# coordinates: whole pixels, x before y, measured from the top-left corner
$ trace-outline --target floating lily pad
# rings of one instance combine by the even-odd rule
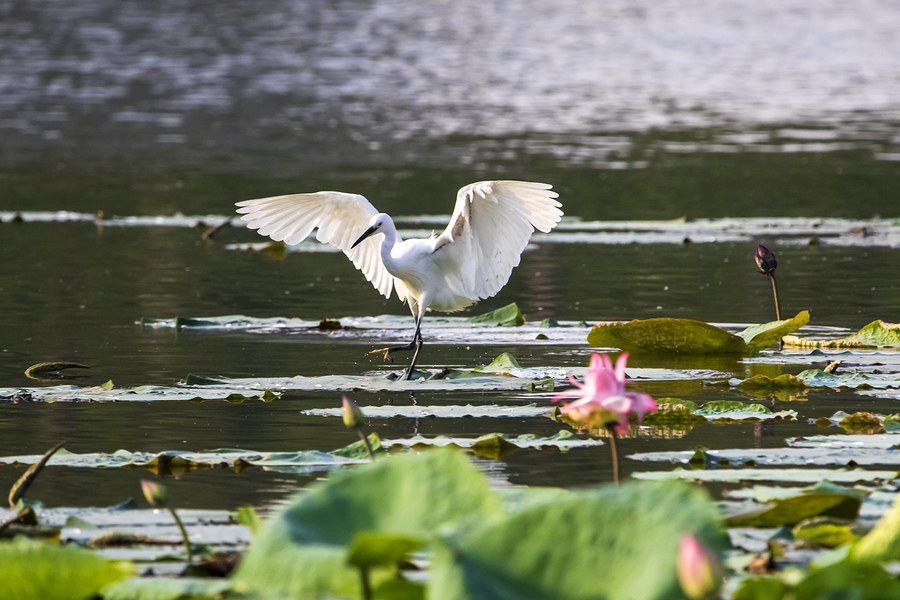
[[[706,458],[700,462],[707,466],[733,466],[748,465],[771,466],[806,465],[813,466],[836,465],[900,465],[900,450],[896,446],[883,448],[854,446],[834,447],[816,446],[785,448],[730,449],[714,450],[705,450]],[[635,460],[673,462],[689,464],[692,459],[696,460],[696,452],[686,451],[670,451],[633,454],[628,457]]]
[[[444,390],[466,390],[475,391],[518,390],[533,391],[539,389],[552,391],[555,384],[550,376],[540,379],[513,376],[506,374],[480,372],[469,370],[462,376],[453,376],[453,371],[442,376],[437,373],[429,373],[409,381],[384,375],[367,376],[337,375],[314,377],[295,376],[291,377],[247,378],[204,377],[190,376],[184,381],[183,385],[202,390],[221,388],[227,389],[250,390],[266,389],[279,391],[290,390],[319,391],[349,391]]]
[[[744,487],[723,492],[724,497],[728,499],[751,499],[764,503],[789,498],[808,493],[818,493],[841,494],[855,497],[864,501],[871,493],[867,490],[843,486],[825,480],[806,487],[789,487],[755,486]]]
[[[881,450],[896,449],[900,452],[898,448],[900,444],[900,435],[894,434],[879,434],[877,435],[820,435],[789,438],[786,441],[789,446],[800,448],[839,449],[849,449],[854,450],[877,449]]]
[[[572,432],[568,430],[563,430],[552,436],[548,437],[540,437],[533,434],[525,434],[514,437],[510,435],[501,433],[486,434],[477,438],[464,438],[439,436],[432,438],[428,438],[421,436],[403,439],[386,439],[381,443],[388,448],[417,448],[434,446],[438,447],[451,445],[463,448],[470,448],[488,442],[494,443],[495,438],[501,439],[506,443],[517,449],[557,449],[564,451],[574,448],[593,447],[603,445],[604,441],[597,439],[580,439]]]
[[[793,375],[785,374],[772,378],[762,374],[757,374],[737,384],[736,387],[742,391],[754,393],[762,393],[774,391],[791,390],[803,390],[808,388],[807,382]]]
[[[846,519],[856,519],[861,503],[860,499],[850,495],[826,493],[807,493],[801,495],[772,501],[764,506],[743,514],[728,517],[725,521],[729,527],[768,527],[793,526],[800,522],[813,517],[824,516]]]
[[[805,382],[809,387],[852,388],[881,388],[900,387],[900,374],[879,374],[847,373],[831,374],[818,369],[810,369],[800,373],[797,377]]]
[[[394,405],[361,407],[367,418],[391,418],[395,417],[418,418],[432,417],[447,418],[480,417],[548,417],[555,412],[556,407],[531,405],[482,405],[474,406],[470,405],[424,406],[402,406]],[[309,409],[301,412],[306,415],[315,416],[342,417],[342,408],[324,408],[322,409]]]
[[[218,578],[193,578],[133,577],[106,586],[102,592],[103,600],[180,600],[187,597],[193,600],[213,600],[221,597],[225,593],[233,589],[233,583],[229,580]]]
[[[661,318],[631,321],[627,323],[607,323],[594,326],[588,336],[588,341],[592,346],[613,347],[633,352],[654,352],[696,354],[730,353],[751,354],[775,343],[783,336],[807,324],[809,320],[809,312],[803,311],[792,319],[774,322],[751,327],[736,335],[704,322],[687,319]]]
[[[795,410],[773,411],[763,404],[753,403],[744,403],[737,401],[712,401],[704,404],[699,408],[694,410],[694,414],[704,417],[711,421],[767,420],[772,419],[778,420],[785,419],[792,420],[796,418],[797,414]]]
[[[708,420],[705,416],[694,414],[699,405],[692,401],[673,398],[661,398],[657,400],[658,410],[644,415],[644,424],[649,426],[668,427],[687,427],[699,423],[703,423]]]
[[[900,347],[900,324],[888,323],[878,320],[867,325],[854,334],[846,337],[828,340],[815,340],[803,339],[792,336],[785,339],[785,344],[790,347],[830,349],[835,348],[863,348],[886,347]]]
[[[62,402],[144,402],[180,400],[185,401],[224,400],[235,403],[251,400],[271,401],[278,397],[278,393],[267,390],[261,390],[253,394],[246,394],[247,388],[234,389],[223,386],[215,388],[207,388],[202,390],[159,386],[141,386],[133,388],[112,388],[108,386],[80,387],[73,385],[64,385],[35,388],[0,388],[0,400],[17,401]]]
[[[237,467],[251,465],[259,466],[273,470],[280,468],[302,469],[308,471],[324,470],[343,465],[366,462],[362,460],[319,451],[293,452],[262,452],[234,449],[221,449],[202,452],[168,451],[158,453],[138,452],[119,450],[113,453],[95,453],[77,454],[61,449],[48,462],[48,466],[86,467],[92,468],[137,467],[149,468],[158,471],[185,470],[223,466]],[[0,464],[17,465],[34,464],[42,458],[37,455],[0,457]]]
[[[737,469],[691,470],[677,469],[669,471],[635,472],[631,477],[644,480],[685,479],[703,482],[728,482],[735,483],[745,481],[772,481],[800,483],[808,483],[826,480],[841,483],[868,482],[883,480],[892,480],[898,477],[898,471],[881,471],[857,469],[793,469]]]

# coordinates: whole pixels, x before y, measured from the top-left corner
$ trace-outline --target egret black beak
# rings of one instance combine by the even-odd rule
[[[351,249],[355,248],[358,245],[363,241],[374,233],[378,231],[379,227],[380,226],[376,225],[368,228],[354,243],[351,247]]]

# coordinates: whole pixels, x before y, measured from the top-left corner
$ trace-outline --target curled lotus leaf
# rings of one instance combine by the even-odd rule
[[[851,349],[885,347],[900,347],[900,324],[894,323],[887,323],[879,319],[870,323],[855,333],[849,336],[828,340],[811,340],[799,338],[795,336],[789,336],[785,338],[786,346],[796,348],[834,349]]]
[[[515,302],[505,306],[470,318],[469,321],[475,323],[494,323],[500,326],[514,327],[525,325],[525,318]]]

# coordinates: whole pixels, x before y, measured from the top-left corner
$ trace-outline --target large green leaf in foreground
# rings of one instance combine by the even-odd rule
[[[469,461],[462,451],[447,449],[436,449],[420,455],[405,455],[378,460],[374,463],[333,475],[329,481],[313,486],[301,493],[287,509],[267,521],[246,554],[236,578],[256,592],[282,598],[312,598],[324,596],[359,597],[359,573],[348,565],[348,550],[357,533],[365,532],[425,540],[444,527],[476,514],[488,516],[501,513],[500,498],[490,491],[487,479]],[[393,574],[393,569],[383,567],[372,570],[373,585]]]
[[[719,526],[718,510],[701,488],[674,482],[633,482],[625,485],[576,493],[544,503],[532,505],[499,521],[486,522],[455,537],[444,537],[437,546],[431,568],[429,595],[430,600],[484,600],[500,598],[514,598],[524,600],[630,598],[670,600],[684,598],[676,572],[680,535],[692,531],[709,547],[720,551],[727,545]]]
[[[109,561],[91,552],[70,546],[62,546],[18,537],[15,541],[0,543],[0,597],[18,600],[85,600],[96,596],[105,585],[129,577],[133,570],[129,564]]]
[[[605,323],[593,327],[588,336],[588,341],[591,346],[614,347],[633,352],[654,352],[700,354],[726,353],[741,354],[751,354],[775,343],[782,337],[807,324],[809,320],[809,311],[802,311],[793,318],[750,327],[736,335],[704,322],[687,319],[663,318],[635,320],[625,323]]]

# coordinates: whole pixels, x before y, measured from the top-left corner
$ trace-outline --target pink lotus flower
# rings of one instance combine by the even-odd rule
[[[679,579],[683,590],[688,597],[697,600],[714,597],[723,584],[723,568],[717,556],[702,544],[691,534],[685,534],[681,536],[677,568]]]
[[[618,359],[614,369],[608,355],[593,354],[582,385],[569,373],[568,379],[577,388],[562,392],[553,398],[554,403],[570,397],[578,398],[576,401],[562,405],[561,412],[578,421],[592,421],[599,416],[601,425],[606,426],[615,421],[617,433],[625,433],[629,427],[629,413],[636,412],[640,424],[645,412],[657,411],[657,404],[649,395],[625,391],[625,370],[628,353],[622,353]]]

